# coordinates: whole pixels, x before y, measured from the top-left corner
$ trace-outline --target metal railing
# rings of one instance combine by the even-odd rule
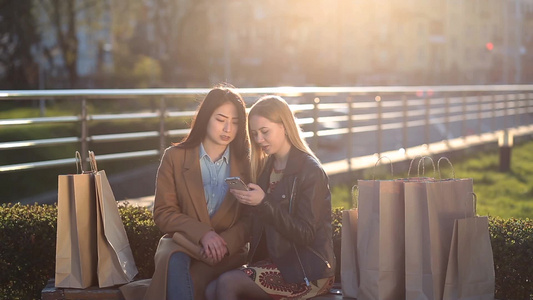
[[[349,161],[354,156],[401,148],[406,149],[413,146],[464,136],[473,135],[533,124],[533,85],[494,85],[490,86],[428,86],[406,87],[298,87],[248,88],[238,89],[250,106],[259,95],[274,94],[284,97],[295,112],[304,135],[322,161],[345,159]],[[27,140],[0,141],[0,151],[72,144],[76,144],[84,157],[93,143],[116,143],[126,141],[149,139],[159,139],[159,147],[129,152],[98,154],[98,161],[157,156],[169,145],[169,139],[184,136],[189,132],[187,128],[169,128],[168,121],[174,119],[190,120],[194,113],[195,105],[189,105],[187,109],[174,108],[168,103],[182,103],[176,107],[183,107],[186,103],[193,104],[192,98],[202,98],[210,89],[134,89],[130,90],[58,90],[0,91],[0,106],[5,101],[37,101],[44,102],[62,100],[70,102],[79,102],[79,113],[75,115],[27,118],[0,119],[0,131],[10,126],[39,126],[45,124],[75,124],[79,129],[79,135]],[[150,111],[137,111],[100,114],[90,112],[91,102],[103,100],[111,102],[117,100],[131,104],[148,98],[157,100],[159,106]],[[101,121],[129,121],[133,120],[156,120],[154,130],[97,134],[89,131],[90,124]],[[20,163],[0,165],[0,173],[55,167],[74,163],[74,157],[42,161],[29,161]]]

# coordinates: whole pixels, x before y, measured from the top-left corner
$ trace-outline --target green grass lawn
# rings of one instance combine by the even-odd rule
[[[533,218],[533,141],[528,141],[513,147],[510,172],[499,172],[499,154],[497,149],[485,152],[478,152],[465,157],[460,160],[452,160],[456,178],[473,178],[475,192],[477,196],[477,215],[484,215],[497,216],[503,218]],[[347,185],[332,186],[332,207],[352,207],[351,187]],[[407,174],[398,174],[393,177],[400,178],[407,177]],[[369,179],[373,176],[365,176],[358,179]]]

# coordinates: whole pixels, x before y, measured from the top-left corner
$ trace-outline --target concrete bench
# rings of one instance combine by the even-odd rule
[[[88,300],[93,299],[116,300],[124,300],[123,296],[118,288],[118,286],[105,288],[91,287],[84,289],[74,289],[56,288],[54,284],[54,280],[50,279],[41,293],[41,300]],[[317,300],[342,300],[355,299],[353,298],[344,297],[340,294],[332,293],[311,298]],[[340,291],[340,287],[334,287],[334,290]]]

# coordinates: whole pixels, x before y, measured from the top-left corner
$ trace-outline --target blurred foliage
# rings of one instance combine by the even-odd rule
[[[211,23],[207,22],[209,2],[204,0],[186,1],[153,0],[147,1],[129,1],[125,0],[105,1],[96,0],[72,1],[40,0],[0,1],[0,33],[5,38],[0,41],[0,59],[1,75],[0,88],[7,89],[93,88],[140,88],[147,87],[209,85],[209,69],[213,65],[207,44]]]
[[[2,239],[0,251],[0,299],[39,299],[41,291],[49,279],[54,277],[57,209],[56,205],[36,205],[2,204],[0,208],[0,235]],[[496,217],[489,217],[489,223],[496,274],[496,299],[531,299],[533,295],[533,266],[530,262],[533,252],[533,223],[531,219],[503,219]],[[148,209],[126,205],[118,208],[122,218],[139,272],[135,279],[150,278],[154,270],[154,256],[161,233],[153,221],[152,214]],[[342,220],[342,208],[335,208],[332,213],[333,237],[338,266],[336,280],[340,282],[340,255]]]
[[[147,88],[153,86],[155,82],[161,81],[162,69],[158,61],[157,61],[152,58],[145,56],[141,56],[135,64],[133,68],[133,73],[134,77],[139,81],[137,87],[142,88]]]
[[[36,1],[30,0],[19,0],[17,1],[0,1],[0,35],[3,39],[0,39],[0,77],[0,89],[34,89],[38,87],[39,73],[39,67],[37,63],[37,59],[32,52],[36,50],[34,45],[41,41],[41,37],[38,32],[38,28],[33,9]]]

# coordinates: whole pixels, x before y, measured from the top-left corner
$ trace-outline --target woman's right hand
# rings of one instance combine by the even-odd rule
[[[213,259],[215,263],[220,262],[228,252],[227,245],[224,239],[214,231],[209,231],[201,238],[200,242],[203,247],[202,254],[204,257]]]
[[[260,204],[263,200],[265,196],[264,192],[259,185],[253,183],[249,183],[248,186],[250,189],[249,191],[245,191],[234,189],[230,189],[230,191],[236,198],[240,203],[247,205],[256,206]]]

